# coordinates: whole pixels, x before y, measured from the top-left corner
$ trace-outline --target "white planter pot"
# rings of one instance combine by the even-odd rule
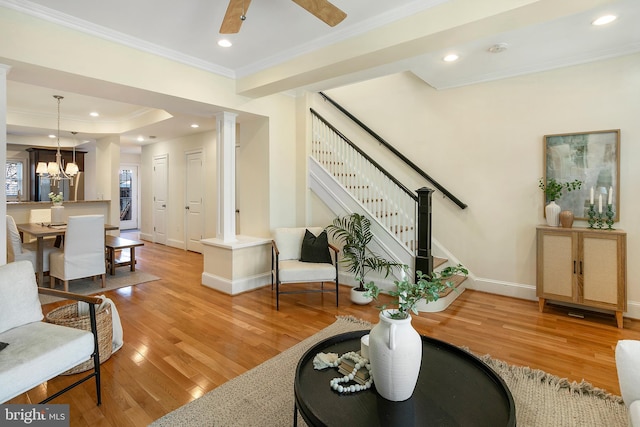
[[[556,227],[560,225],[559,219],[559,215],[562,208],[554,202],[556,201],[551,201],[545,208],[546,221],[549,226],[554,226]]]
[[[387,313],[394,310],[383,310],[379,316],[380,321],[371,329],[369,340],[369,353],[372,373],[376,390],[384,398],[391,401],[404,401],[411,397],[415,388],[420,370],[422,355],[422,340],[420,336],[411,325],[411,317],[397,320],[389,318]]]
[[[352,288],[351,291],[350,297],[352,302],[356,304],[363,305],[369,304],[373,299],[374,298],[365,296],[365,292],[356,290],[356,288]]]
[[[64,206],[62,206],[62,204],[57,205],[55,204],[50,208],[51,214],[51,223],[54,224],[62,224],[66,222],[66,220],[64,210]]]

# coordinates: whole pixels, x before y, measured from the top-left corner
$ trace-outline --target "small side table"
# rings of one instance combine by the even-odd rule
[[[351,427],[400,426],[467,426],[482,427],[516,426],[516,420],[514,400],[506,384],[489,366],[473,355],[457,347],[435,339],[422,336],[423,354],[421,370],[413,397],[403,402],[391,402],[378,395],[374,388],[364,391],[342,395],[335,392],[328,385],[332,378],[340,376],[335,368],[318,371],[313,369],[313,359],[318,352],[343,354],[344,352],[360,350],[360,337],[370,332],[363,330],[338,335],[322,341],[307,351],[298,363],[294,383],[295,402],[294,413],[294,425],[296,425],[298,410],[309,426],[347,426]]]
[[[121,266],[130,265],[130,271],[135,271],[136,260],[135,257],[135,247],[144,246],[144,243],[140,241],[127,239],[115,236],[107,235],[105,237],[105,245],[107,252],[106,259],[111,275],[115,275],[115,267]],[[128,248],[130,249],[130,254],[129,261],[117,262],[115,258],[115,250],[122,250]]]

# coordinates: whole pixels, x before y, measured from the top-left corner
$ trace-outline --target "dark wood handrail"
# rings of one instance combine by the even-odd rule
[[[414,200],[417,202],[418,198],[416,194],[410,190],[389,173],[379,164],[358,147],[325,119],[312,108],[310,108],[311,113],[315,116],[324,124],[328,127],[334,132],[350,146],[362,156],[375,166],[378,169],[388,178]]]
[[[461,201],[445,188],[405,156],[371,129],[336,102],[322,92],[318,92],[321,96],[349,118],[379,142],[392,152],[399,158],[424,178],[430,182],[442,193],[462,209],[466,209],[467,205]]]

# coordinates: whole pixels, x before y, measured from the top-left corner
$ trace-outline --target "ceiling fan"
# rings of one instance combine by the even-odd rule
[[[347,14],[326,0],[291,0],[330,26],[333,27],[346,18]],[[252,0],[230,0],[220,29],[220,34],[229,34],[238,33],[242,23],[246,18],[246,13]]]

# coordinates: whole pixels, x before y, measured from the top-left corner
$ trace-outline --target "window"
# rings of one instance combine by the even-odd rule
[[[7,160],[6,163],[6,182],[5,180],[6,196],[7,200],[22,200],[24,195],[24,173],[25,169],[23,160]]]

